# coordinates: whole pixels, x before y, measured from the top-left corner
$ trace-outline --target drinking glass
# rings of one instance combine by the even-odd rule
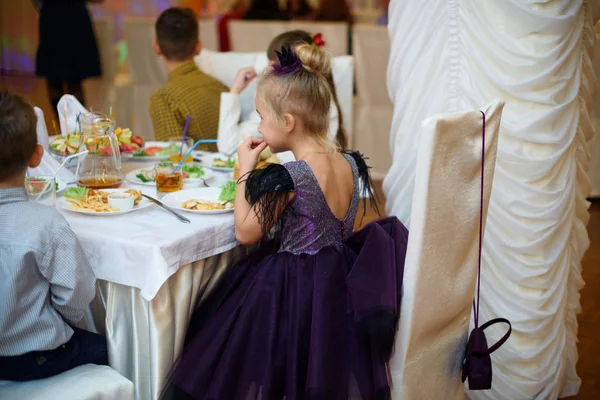
[[[182,190],[183,186],[183,174],[181,168],[177,169],[177,171],[173,172],[176,164],[172,162],[165,161],[157,164],[154,167],[156,175],[155,179],[157,192],[157,196],[160,198],[165,195],[165,194]]]
[[[25,178],[25,188],[30,200],[32,201],[36,201],[41,204],[52,206],[54,206],[56,202],[56,180],[51,176],[34,176]],[[43,195],[39,195],[44,190]]]

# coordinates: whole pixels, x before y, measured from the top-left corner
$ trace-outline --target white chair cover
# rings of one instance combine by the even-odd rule
[[[592,113],[595,130],[596,133],[589,143],[589,148],[591,156],[588,172],[591,181],[592,191],[590,197],[596,198],[600,197],[600,116],[600,96],[596,95]],[[600,24],[596,24],[596,42],[593,62],[595,74],[597,78],[600,77]]]
[[[64,95],[59,101],[57,108],[61,133],[64,136],[77,130],[77,116],[81,113],[87,113],[88,111],[73,95]]]
[[[323,33],[323,38],[326,43],[325,48],[335,56],[347,55],[349,49],[348,42],[349,28],[348,23],[299,21],[256,21],[234,20],[229,22],[229,33],[232,50],[238,52],[265,52],[271,40],[277,35],[290,30],[301,29],[313,34],[319,33]]]
[[[199,21],[199,25],[200,37],[202,44],[203,49],[206,49],[214,51],[218,51],[220,47],[219,46],[219,38],[217,28],[217,24],[214,18],[205,18],[200,20]]]
[[[349,45],[348,41],[349,37],[349,25],[344,22],[305,21],[291,21],[287,29],[285,30],[303,30],[308,32],[313,35],[318,33],[322,33],[325,44],[325,48],[334,56],[341,56],[349,54]]]
[[[115,34],[114,25],[114,19],[111,17],[98,17],[93,19],[95,33],[100,55],[102,73],[101,77],[89,79],[84,81],[85,98],[87,105],[98,111],[108,112],[111,105],[115,107],[116,96],[114,84],[116,73],[116,55],[114,51],[114,38]]]
[[[393,107],[388,95],[386,84],[387,64],[389,57],[390,42],[387,28],[367,25],[356,25],[353,29],[353,52],[356,62],[356,83],[358,99],[356,106],[355,126],[352,144],[355,149],[359,150],[369,157],[369,163],[372,168],[372,175],[374,179],[383,179],[391,165],[391,152],[389,146],[390,127],[393,113]]]
[[[581,382],[577,375],[577,314],[581,311],[579,291],[582,287],[581,260],[589,242],[586,225],[590,219],[585,198],[592,190],[587,173],[590,154],[588,144],[594,133],[590,114],[596,82],[591,60],[595,38],[593,29],[599,2],[567,0],[550,4],[531,1],[480,1],[476,2],[432,0],[425,4],[409,0],[395,0],[390,3],[388,28],[392,39],[387,83],[394,106],[391,134],[393,164],[383,183],[388,214],[397,216],[412,232],[411,209],[419,126],[424,117],[441,113],[475,109],[488,99],[502,97],[508,101],[503,113],[500,139],[483,253],[487,272],[482,278],[481,318],[485,321],[501,315],[512,321],[513,334],[508,342],[492,355],[494,370],[492,390],[486,391],[468,391],[471,399],[552,399],[576,395]],[[503,333],[503,328],[491,328],[487,339],[495,342]]]
[[[412,221],[405,266],[399,330],[396,340],[396,353],[391,362],[394,399],[418,400],[423,399],[460,399],[464,397],[461,375],[462,359],[466,347],[470,316],[477,274],[482,158],[482,114],[478,111],[437,115],[422,122],[417,155],[415,188],[413,200]],[[482,108],[486,115],[483,219],[485,223],[493,180],[500,123],[504,103],[497,100]],[[487,272],[484,264],[482,268],[483,274]]]
[[[271,40],[276,36],[284,32],[288,31],[289,23],[282,21],[257,21],[231,20],[228,24],[230,42],[232,51],[239,52],[266,52],[268,46]]]
[[[39,400],[55,399],[68,400],[134,400],[134,384],[109,367],[87,364],[73,369],[56,376],[50,378],[26,382],[0,381],[0,399]]]
[[[60,166],[60,164],[49,152],[49,138],[46,124],[45,123],[43,111],[37,107],[34,107],[35,113],[37,117],[37,128],[36,126],[38,144],[42,145],[44,148],[44,154],[40,165],[36,168],[28,168],[27,172],[28,176],[53,176]],[[59,173],[57,178],[67,184],[75,181],[75,174],[64,167]],[[74,165],[78,161],[73,161]]]
[[[242,67],[254,66],[259,74],[268,64],[268,60],[265,51],[251,53],[235,52],[218,52],[203,50],[195,60],[199,68],[206,73],[214,77],[230,88],[238,71]],[[344,121],[347,132],[351,135],[353,128],[353,83],[354,73],[352,56],[338,56],[333,59],[333,76],[340,107],[344,117]],[[248,87],[240,96],[241,110],[241,117],[244,121],[255,109],[256,79]]]
[[[37,141],[46,151],[49,147],[49,137],[44,117],[43,111],[39,107],[34,107],[34,111],[37,118],[36,132],[37,134]]]
[[[147,140],[155,139],[151,117],[149,112],[150,98],[154,92],[168,81],[168,72],[164,62],[153,50],[152,43],[155,38],[154,25],[156,20],[152,18],[126,18],[124,22],[124,35],[128,50],[128,62],[132,85],[132,91],[130,95],[132,113],[135,120],[135,134],[140,136]]]

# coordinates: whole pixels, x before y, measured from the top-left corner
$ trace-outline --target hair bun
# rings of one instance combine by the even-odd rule
[[[301,62],[303,67],[310,72],[317,72],[325,76],[329,75],[331,72],[331,55],[326,51],[319,47],[307,44],[301,44],[294,47],[294,50]]]

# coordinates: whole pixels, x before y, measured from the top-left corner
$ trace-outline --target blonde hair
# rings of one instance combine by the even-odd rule
[[[275,67],[266,71],[260,79],[257,90],[257,94],[270,112],[277,123],[284,125],[284,114],[288,113],[294,116],[315,139],[332,152],[339,150],[339,145],[328,138],[329,115],[332,99],[331,87],[325,76],[331,75],[331,57],[329,53],[315,46],[307,44],[299,44],[292,49],[301,63],[301,67],[286,73],[277,72]]]

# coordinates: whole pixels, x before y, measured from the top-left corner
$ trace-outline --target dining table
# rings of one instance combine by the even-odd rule
[[[158,400],[171,369],[182,351],[190,317],[197,306],[212,290],[226,271],[249,251],[237,244],[234,231],[233,212],[215,215],[202,215],[181,211],[191,222],[183,223],[167,211],[156,205],[121,215],[86,215],[56,206],[62,213],[80,242],[97,278],[97,294],[81,326],[106,336],[111,367],[134,383],[136,400]],[[213,171],[211,178],[206,180],[203,185],[217,187],[232,179],[232,173]],[[124,174],[139,168],[152,168],[153,163],[136,160],[122,160],[122,170]],[[137,189],[151,196],[157,196],[155,187],[124,181],[122,188]],[[203,152],[194,152],[195,159],[210,155]]]

